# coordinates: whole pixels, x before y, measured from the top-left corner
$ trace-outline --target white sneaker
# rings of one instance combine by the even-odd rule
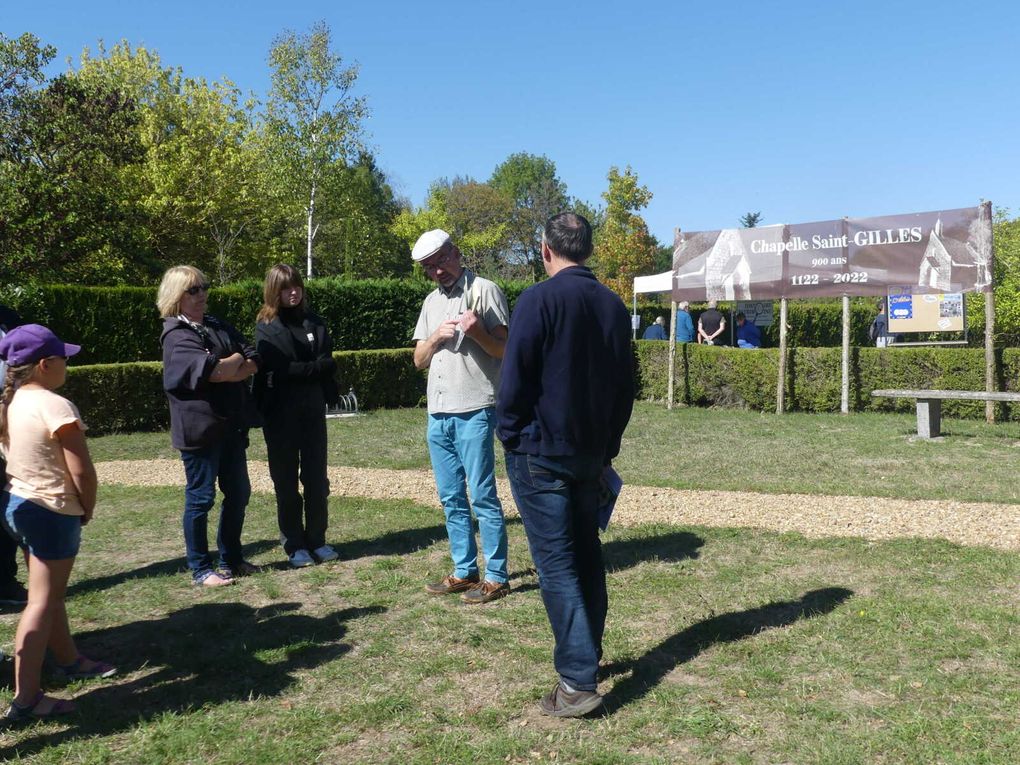
[[[314,550],[312,553],[319,562],[325,562],[337,560],[340,556],[335,549],[330,545],[326,544]]]
[[[308,551],[303,549],[299,549],[289,556],[290,565],[295,568],[300,568],[314,565],[315,562]]]

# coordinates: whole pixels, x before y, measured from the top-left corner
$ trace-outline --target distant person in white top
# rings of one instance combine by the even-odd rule
[[[423,233],[412,250],[412,258],[438,286],[425,298],[414,334],[414,364],[419,369],[429,368],[427,388],[428,420],[427,439],[439,497],[444,509],[454,571],[425,587],[432,596],[459,593],[464,602],[478,604],[501,598],[509,592],[507,564],[507,537],[502,507],[497,495],[493,442],[495,422],[494,407],[510,316],[505,295],[493,282],[480,278],[462,265],[460,252],[446,232],[438,229]],[[471,516],[472,509],[477,518],[486,565],[484,578],[479,576],[478,553]]]

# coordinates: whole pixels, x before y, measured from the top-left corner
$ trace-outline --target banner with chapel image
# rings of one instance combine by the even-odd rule
[[[992,237],[991,202],[976,207],[889,216],[701,232],[675,232],[672,299],[676,301],[789,299],[852,296],[889,296],[891,289],[909,287],[909,295],[991,291]]]

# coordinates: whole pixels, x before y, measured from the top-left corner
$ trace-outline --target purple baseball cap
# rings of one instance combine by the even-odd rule
[[[0,358],[12,367],[36,362],[41,359],[55,356],[70,357],[80,352],[82,346],[64,343],[47,327],[37,324],[27,324],[15,328],[6,334],[0,341]]]

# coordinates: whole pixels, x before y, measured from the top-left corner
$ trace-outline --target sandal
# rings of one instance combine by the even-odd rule
[[[45,720],[56,716],[69,714],[76,711],[76,705],[72,701],[48,697],[40,690],[31,705],[23,706],[12,700],[9,708],[3,718],[3,722],[7,725],[13,725],[35,720]],[[52,705],[46,712],[38,709],[45,699],[52,701]]]
[[[219,571],[220,575],[230,579],[248,576],[256,574],[260,572],[260,568],[249,562],[243,560],[236,564],[220,566]]]
[[[111,677],[119,672],[116,667],[106,662],[93,660],[81,654],[70,665],[55,665],[55,674],[70,681],[77,680]]]
[[[208,587],[217,587],[235,584],[233,578],[219,572],[210,569],[202,572],[194,577],[192,583],[197,586]]]

